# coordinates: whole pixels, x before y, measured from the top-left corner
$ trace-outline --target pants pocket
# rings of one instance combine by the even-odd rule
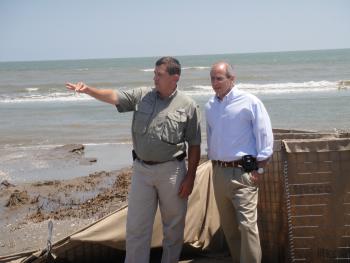
[[[253,181],[252,178],[252,174],[249,172],[244,172],[244,174],[243,172],[241,176],[242,180],[242,183],[247,186],[256,187],[256,185]]]

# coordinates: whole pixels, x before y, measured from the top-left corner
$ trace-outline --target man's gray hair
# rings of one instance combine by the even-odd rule
[[[224,61],[218,61],[220,62],[216,62],[212,67],[212,68],[219,65],[224,65],[225,67],[226,73],[226,77],[231,78],[229,77],[233,77],[235,76],[233,68],[228,62]]]

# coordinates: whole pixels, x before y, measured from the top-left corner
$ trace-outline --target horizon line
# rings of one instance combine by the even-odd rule
[[[171,56],[178,58],[176,57],[205,56],[228,55],[238,55],[251,54],[274,53],[299,52],[321,51],[344,50],[350,49],[350,48],[328,48],[324,49],[319,49],[291,50],[269,51],[257,51],[247,52],[226,53],[197,54],[189,54],[173,55]],[[33,62],[52,62],[67,61],[88,60],[92,60],[125,59],[148,58],[150,58],[163,57],[159,55],[152,55],[150,56],[141,56],[119,57],[106,57],[84,58],[78,58],[56,59],[50,59],[40,60],[42,59],[34,60],[10,60],[4,61],[0,60],[0,63],[10,63]]]

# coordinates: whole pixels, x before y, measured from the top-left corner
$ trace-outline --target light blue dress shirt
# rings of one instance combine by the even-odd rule
[[[273,152],[273,136],[271,124],[269,116],[262,102],[257,97],[253,95],[233,87],[231,91],[221,100],[215,96],[209,100],[205,107],[207,127],[208,158],[212,160],[231,161],[238,160],[245,155],[252,155],[256,157],[259,162],[270,157]]]

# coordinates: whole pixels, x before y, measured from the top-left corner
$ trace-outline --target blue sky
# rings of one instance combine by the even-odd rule
[[[0,61],[14,61],[100,58],[132,57],[173,55],[186,55],[301,50],[350,48],[350,0],[345,0],[230,0],[179,0],[175,1],[157,0],[98,0],[94,1],[86,0],[59,0],[55,1],[45,0],[0,0]]]

